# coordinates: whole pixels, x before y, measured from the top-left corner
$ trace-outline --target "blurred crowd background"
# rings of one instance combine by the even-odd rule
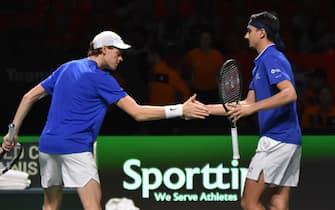
[[[335,130],[335,113],[334,98],[335,76],[335,18],[333,14],[335,4],[333,0],[230,0],[14,0],[2,2],[0,9],[0,36],[2,43],[0,68],[1,72],[2,107],[1,112],[1,128],[4,134],[23,94],[43,79],[61,64],[69,60],[85,57],[89,44],[94,35],[104,30],[116,31],[125,41],[134,47],[123,54],[124,61],[114,74],[124,89],[141,104],[154,104],[159,105],[181,103],[193,93],[197,93],[199,101],[206,103],[219,103],[216,85],[216,75],[223,62],[232,57],[240,62],[243,73],[244,97],[250,80],[253,60],[257,55],[255,51],[248,49],[248,42],[243,38],[250,15],[265,10],[276,12],[281,22],[281,35],[286,45],[286,54],[293,66],[299,98],[298,102],[300,119],[305,134],[333,134]],[[185,121],[180,119],[164,120],[153,122],[136,122],[116,107],[111,106],[102,129],[101,135],[131,135],[162,134],[166,135],[207,134],[229,134],[229,122],[224,117],[211,117],[206,120]],[[50,100],[48,99],[37,103],[25,121],[20,134],[36,135],[40,133],[45,121]],[[238,121],[239,134],[257,134],[257,116],[254,115]]]

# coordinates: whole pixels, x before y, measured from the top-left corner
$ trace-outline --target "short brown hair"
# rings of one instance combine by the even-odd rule
[[[89,46],[88,52],[87,55],[90,56],[97,56],[101,54],[102,52],[101,48],[94,49],[93,44],[93,42],[91,42]]]
[[[97,56],[101,54],[102,54],[102,48],[98,48],[94,49],[93,41],[92,43],[91,41],[87,55],[90,56]],[[107,47],[108,49],[112,49],[115,47],[111,46],[104,46]]]

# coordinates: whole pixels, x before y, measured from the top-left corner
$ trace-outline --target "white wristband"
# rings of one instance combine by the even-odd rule
[[[176,105],[172,105],[164,106],[165,113],[165,117],[168,119],[170,118],[181,117],[183,114],[183,106],[182,104],[178,104]]]

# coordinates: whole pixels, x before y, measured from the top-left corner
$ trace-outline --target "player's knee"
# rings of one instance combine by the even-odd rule
[[[49,199],[44,199],[44,202],[42,208],[44,210],[56,210],[60,209],[61,204],[62,200],[60,196],[60,198],[55,197],[55,198],[51,200]]]
[[[88,205],[88,204],[83,205],[84,210],[101,210],[102,209],[100,205],[98,204],[92,204],[94,203]]]
[[[243,210],[251,210],[260,209],[264,209],[262,204],[259,202],[252,202],[247,200],[243,198],[242,197],[240,204]]]
[[[59,207],[61,206],[57,204],[52,205],[54,204],[46,204],[44,203],[42,207],[43,210],[56,210],[61,209]]]
[[[289,209],[287,204],[286,203],[282,203],[278,202],[274,203],[273,202],[271,203],[270,201],[269,206],[269,210],[287,210]]]

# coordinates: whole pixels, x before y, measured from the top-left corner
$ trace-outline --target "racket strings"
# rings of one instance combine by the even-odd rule
[[[226,103],[230,103],[239,101],[241,93],[240,78],[239,71],[237,66],[233,64],[227,66],[224,66],[220,74],[219,88],[220,96],[223,102]]]

